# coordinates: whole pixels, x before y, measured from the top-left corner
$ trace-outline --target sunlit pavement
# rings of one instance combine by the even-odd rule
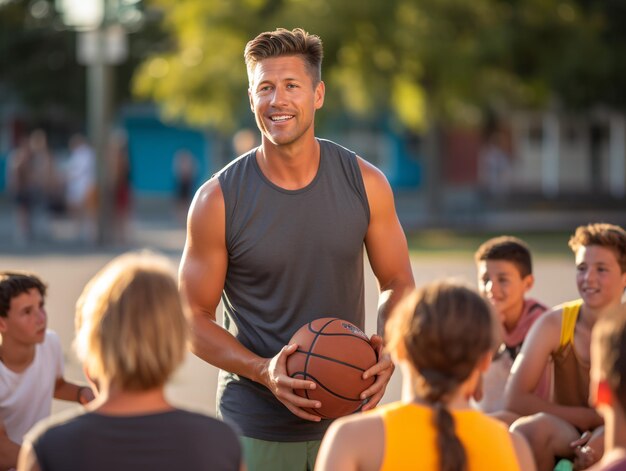
[[[11,231],[10,218],[4,205],[0,209],[0,268],[29,270],[38,273],[49,285],[47,308],[50,327],[59,333],[66,358],[66,376],[71,379],[83,381],[82,370],[75,357],[72,348],[74,305],[85,283],[112,257],[127,250],[147,248],[163,253],[171,259],[174,266],[178,265],[184,242],[185,231],[166,204],[162,203],[137,215],[132,225],[132,242],[122,246],[104,249],[73,243],[70,239],[47,243],[39,242],[31,246],[15,247],[10,238]],[[168,387],[168,394],[173,403],[204,412],[213,413],[215,409],[216,369],[190,354]],[[548,304],[556,304],[576,297],[573,260],[552,257],[535,261],[536,284],[531,294]],[[426,255],[412,259],[413,272],[418,285],[437,278],[448,277],[459,278],[471,284],[476,283],[472,255],[462,256],[444,256]],[[376,324],[377,288],[375,279],[366,263],[366,332],[371,335],[375,332]],[[382,402],[400,399],[400,374],[397,368]],[[55,402],[55,411],[72,405],[60,402]]]

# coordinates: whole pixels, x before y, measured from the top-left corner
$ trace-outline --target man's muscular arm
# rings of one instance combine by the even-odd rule
[[[391,188],[384,175],[374,166],[359,158],[359,163],[362,173],[370,209],[370,221],[365,239],[365,244],[370,264],[379,284],[379,299],[377,325],[378,335],[372,336],[371,342],[379,356],[379,362],[364,373],[364,377],[377,376],[375,383],[361,394],[363,398],[370,397],[370,401],[364,406],[363,410],[371,409],[382,399],[387,385],[394,370],[394,366],[389,356],[383,353],[383,343],[384,325],[391,311],[406,292],[415,287],[411,268],[406,238],[397,216]]]
[[[295,351],[295,346],[286,346],[273,358],[261,358],[245,347],[225,329],[216,322],[216,311],[224,285],[228,263],[228,257],[225,234],[225,205],[218,179],[213,177],[198,192],[191,206],[187,226],[187,237],[179,271],[179,284],[181,292],[186,298],[191,309],[192,352],[202,359],[218,368],[246,377],[264,385],[294,414],[304,419],[318,421],[319,417],[305,412],[302,408],[319,408],[317,401],[302,398],[294,393],[292,389],[312,389],[316,387],[314,382],[290,378],[286,371],[286,357]]]

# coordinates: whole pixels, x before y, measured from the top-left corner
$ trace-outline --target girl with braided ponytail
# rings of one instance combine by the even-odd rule
[[[470,407],[468,401],[476,388],[481,372],[486,370],[499,340],[498,322],[488,304],[473,289],[451,281],[439,281],[409,293],[392,314],[386,326],[387,347],[403,373],[403,399],[376,409],[337,420],[330,427],[322,443],[315,471],[423,470],[428,471],[536,470],[530,449],[523,437],[510,433],[504,424]]]

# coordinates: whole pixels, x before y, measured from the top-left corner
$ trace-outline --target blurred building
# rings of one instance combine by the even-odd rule
[[[510,173],[507,183],[507,191],[497,195],[484,194],[481,203],[491,206],[513,205],[518,207],[525,204],[566,205],[573,202],[582,203],[587,207],[623,206],[626,193],[626,121],[623,115],[604,111],[581,115],[545,113],[515,113],[508,122],[502,123],[502,151],[509,155]],[[443,136],[443,183],[448,189],[464,191],[468,198],[478,198],[481,192],[480,179],[480,153],[488,144],[489,136],[483,136],[480,129],[447,129]]]
[[[426,137],[393,130],[380,126],[359,127],[359,123],[343,123],[339,126],[331,125],[318,130],[319,135],[339,142],[379,167],[386,175],[396,193],[398,209],[408,228],[442,224],[470,227],[482,226],[486,213],[512,214],[516,211],[543,211],[609,210],[626,212],[626,126],[624,115],[607,111],[592,111],[581,115],[546,113],[516,112],[498,126],[500,151],[490,160],[507,159],[502,169],[495,168],[497,185],[489,189],[481,178],[481,159],[491,139],[481,128],[444,128],[438,135],[436,168],[427,156]],[[173,164],[175,153],[182,148],[188,149],[196,160],[196,189],[216,171],[237,155],[230,139],[210,131],[165,123],[159,119],[155,106],[129,105],[116,114],[115,125],[124,129],[128,137],[132,191],[139,198],[170,198],[176,185]],[[5,193],[5,159],[20,135],[32,128],[27,115],[0,108],[0,197]],[[47,127],[55,156],[62,163],[65,156],[62,146],[69,135],[71,124],[52,123]],[[538,219],[535,225],[539,227],[543,222]]]

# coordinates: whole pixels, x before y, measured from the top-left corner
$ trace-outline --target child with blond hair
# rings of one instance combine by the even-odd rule
[[[87,412],[61,414],[41,423],[27,435],[19,460],[18,471],[76,471],[88,469],[92,471],[149,469],[155,471],[172,469],[235,471],[244,469],[241,459],[241,450],[237,436],[231,427],[217,419],[173,407],[165,396],[164,385],[185,358],[188,335],[186,308],[179,295],[171,266],[163,257],[148,253],[122,255],[105,266],[86,286],[77,303],[75,347],[88,377],[98,391],[98,396],[89,406]]]

